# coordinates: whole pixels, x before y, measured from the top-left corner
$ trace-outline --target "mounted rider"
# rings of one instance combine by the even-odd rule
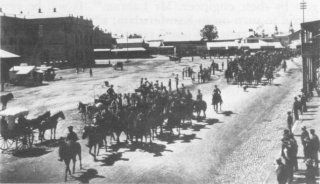
[[[107,93],[110,97],[111,98],[113,99],[117,97],[117,96],[113,88],[113,85],[111,85],[109,89],[108,88]]]
[[[65,151],[66,151],[64,145],[65,145],[67,141],[68,142],[72,144],[78,141],[79,139],[77,135],[73,130],[73,126],[69,126],[68,128],[69,132],[67,135],[65,142],[63,138],[60,138],[59,143],[60,143],[59,152],[59,157],[58,161],[63,161],[62,156]]]
[[[198,89],[198,93],[196,98],[198,102],[199,101],[202,101],[202,96],[203,96],[200,89]]]
[[[215,85],[215,89],[213,90],[214,94],[218,94],[221,95],[221,90],[216,86],[218,85]]]

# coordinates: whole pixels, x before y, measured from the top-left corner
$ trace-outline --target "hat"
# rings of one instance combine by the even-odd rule
[[[289,114],[291,114],[291,111],[286,112]]]
[[[306,130],[306,126],[304,126],[300,129],[305,130]]]
[[[68,129],[73,129],[73,126],[68,126]]]

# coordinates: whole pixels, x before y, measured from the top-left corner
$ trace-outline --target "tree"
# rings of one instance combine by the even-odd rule
[[[142,36],[137,34],[131,34],[127,37],[130,38],[142,38]]]
[[[217,38],[218,38],[218,32],[216,26],[212,25],[205,25],[203,29],[200,30],[200,34],[202,38],[202,40],[211,41]]]

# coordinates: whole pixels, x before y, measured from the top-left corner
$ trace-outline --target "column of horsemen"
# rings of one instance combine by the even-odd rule
[[[83,118],[86,122],[90,122],[90,132],[98,136],[101,135],[101,139],[105,139],[106,135],[116,135],[115,139],[119,141],[120,133],[125,132],[127,140],[141,140],[150,138],[150,142],[159,132],[162,133],[164,129],[169,130],[172,134],[175,127],[180,135],[180,130],[181,124],[187,121],[191,122],[194,112],[196,112],[196,117],[199,118],[202,110],[204,118],[207,106],[206,102],[202,99],[202,95],[199,89],[195,101],[189,90],[185,88],[183,84],[179,88],[179,78],[176,74],[175,81],[175,91],[172,88],[171,80],[169,80],[168,85],[164,87],[163,83],[158,81],[152,82],[145,78],[141,78],[140,85],[133,93],[116,94],[112,84],[107,92],[103,94],[96,99],[94,104],[84,104],[80,102],[78,107]],[[281,65],[283,60],[293,55],[289,52],[279,51],[273,52],[259,52],[254,55],[243,55],[227,62],[228,66],[225,75],[228,82],[233,78],[241,85],[245,82],[250,85],[254,80],[258,85],[262,80],[262,76],[272,80],[275,69]],[[220,90],[214,90],[213,96],[212,100],[221,99]],[[210,67],[206,71],[212,70],[213,72],[217,64],[213,61]],[[204,70],[201,64],[199,74]],[[193,75],[185,74],[189,77]]]

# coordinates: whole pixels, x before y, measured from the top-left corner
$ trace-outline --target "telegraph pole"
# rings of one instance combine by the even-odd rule
[[[307,5],[305,1],[303,0],[302,1],[300,4],[300,8],[302,11],[303,21],[302,21],[304,24],[305,20],[305,10],[307,7]]]

